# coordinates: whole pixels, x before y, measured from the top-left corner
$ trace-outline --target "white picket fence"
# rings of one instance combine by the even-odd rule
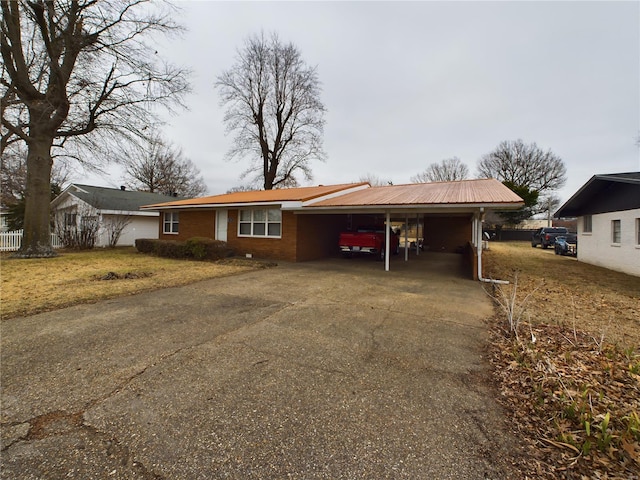
[[[23,234],[23,230],[18,230],[16,231],[0,232],[0,251],[16,251],[20,249]],[[61,248],[62,244],[60,240],[56,234],[52,233],[51,238],[52,248]]]

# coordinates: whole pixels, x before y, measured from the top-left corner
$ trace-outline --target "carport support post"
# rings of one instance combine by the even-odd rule
[[[408,261],[408,254],[409,250],[408,241],[408,232],[409,220],[408,213],[405,217],[404,241],[404,249],[405,261]]]
[[[419,229],[420,217],[418,213],[416,216],[416,255],[418,256],[420,252],[419,231]]]
[[[390,239],[391,241],[390,235],[391,221],[390,216],[390,212],[388,211],[386,212],[385,233],[385,271],[390,271]]]

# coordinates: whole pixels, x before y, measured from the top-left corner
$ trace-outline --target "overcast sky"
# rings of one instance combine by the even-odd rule
[[[564,202],[594,174],[640,170],[640,150],[636,144],[640,129],[640,2],[318,2],[181,2],[181,22],[189,29],[183,37],[159,47],[159,55],[193,70],[193,93],[187,100],[190,109],[171,118],[163,132],[198,166],[212,195],[244,183],[238,176],[247,166],[223,160],[232,140],[226,135],[218,93],[213,87],[216,76],[233,65],[237,50],[251,34],[277,32],[282,40],[296,44],[307,64],[316,66],[323,87],[322,98],[327,110],[324,140],[328,161],[312,163],[313,185],[352,182],[369,173],[396,184],[409,183],[411,176],[424,170],[430,163],[456,156],[466,163],[475,177],[477,160],[504,140],[522,139],[554,152],[564,160],[568,171],[567,185],[558,193]],[[111,176],[91,183],[117,187],[122,181],[116,168]]]

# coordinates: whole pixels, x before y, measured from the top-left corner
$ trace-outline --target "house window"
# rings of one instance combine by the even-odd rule
[[[621,242],[621,221],[619,220],[612,220],[612,243],[616,244],[620,244]]]
[[[177,234],[179,230],[178,231],[179,223],[179,212],[164,212],[163,221],[163,234]]]
[[[282,221],[280,208],[272,209],[256,209],[240,210],[239,215],[238,232],[238,236],[269,237],[281,238],[281,227]]]
[[[591,233],[592,231],[592,216],[590,215],[585,215],[583,218],[583,233]]]
[[[75,213],[65,213],[64,216],[64,225],[67,226],[73,226],[73,227],[77,226],[77,214]]]
[[[636,240],[636,245],[639,246],[640,246],[640,218],[636,218],[635,220],[636,230],[636,236],[635,234]]]

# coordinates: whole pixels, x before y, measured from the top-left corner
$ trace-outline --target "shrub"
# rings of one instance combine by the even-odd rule
[[[135,239],[135,246],[138,251],[142,253],[154,253],[156,239]]]
[[[159,256],[163,257],[180,259],[179,258],[187,258],[187,249],[184,242],[175,241],[167,240],[158,240],[155,245],[154,253]]]
[[[209,260],[216,260],[228,257],[232,255],[232,251],[225,242],[208,238],[200,237],[194,237],[186,240],[186,245],[187,255],[195,259],[200,260],[206,259]]]
[[[152,254],[164,257],[173,258],[192,258],[198,260],[217,260],[234,255],[232,251],[225,242],[202,237],[194,237],[189,239],[185,242],[169,240],[151,239],[136,239],[135,245],[137,250],[142,253]]]

